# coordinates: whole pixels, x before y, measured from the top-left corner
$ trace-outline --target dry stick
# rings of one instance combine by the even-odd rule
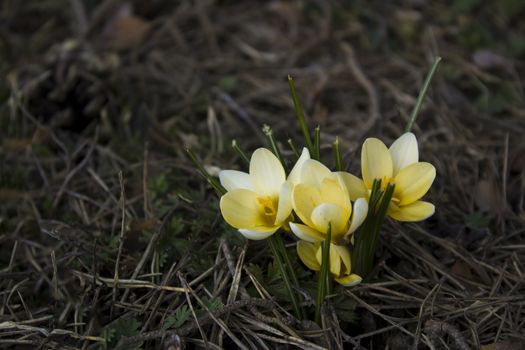
[[[78,0],[69,0],[74,18],[73,30],[77,32],[76,34],[80,37],[82,37],[86,34],[88,30],[88,26],[86,12],[82,1]]]
[[[182,277],[179,273],[179,278],[184,286],[188,292],[186,294],[187,298],[189,298],[189,294],[190,292],[200,305],[209,315],[212,319],[230,338],[239,348],[245,350],[250,350],[245,346],[244,346],[240,340],[233,334],[231,330],[227,327],[225,323],[214,315],[208,307],[196,294]]]
[[[160,290],[160,292],[154,305],[152,308],[150,313],[148,317],[144,323],[142,327],[141,332],[145,332],[148,329],[149,325],[155,316],[157,311],[159,308],[163,300],[166,293],[166,291],[164,290]],[[178,263],[173,263],[165,277],[161,283],[161,286],[165,286],[171,278],[174,272],[176,264]]]
[[[509,135],[508,131],[505,135],[504,150],[504,159],[502,173],[502,201],[503,211],[506,211],[507,207],[507,184],[509,152]],[[505,232],[505,220],[501,220],[501,232]]]
[[[131,279],[135,279],[139,274],[153,250],[155,245],[160,238],[165,228],[173,216],[178,205],[175,205],[166,215],[163,220],[159,228],[151,238],[146,249],[143,254],[132,275]],[[129,290],[126,290],[120,300],[120,303],[124,303],[125,299],[126,299],[128,294],[129,294]]]
[[[190,298],[188,290],[185,290],[185,297],[196,324],[201,335],[201,337],[204,342],[205,347],[208,348],[208,343],[206,335],[203,330],[197,317]],[[185,281],[180,273],[179,272],[178,277],[182,285],[189,288],[185,282]]]
[[[227,304],[229,304],[235,301],[239,289],[242,272],[244,261],[245,256],[248,244],[245,244],[238,258],[237,264],[235,268],[235,274],[233,275],[233,279],[230,290],[227,300]]]
[[[353,48],[348,43],[342,43],[340,46],[345,53],[347,58],[347,64],[351,72],[357,80],[360,85],[364,88],[368,96],[369,102],[368,114],[369,116],[368,120],[361,126],[362,134],[366,134],[373,126],[375,122],[379,119],[380,113],[380,108],[378,95],[374,86],[364,73],[358,61],[355,56]]]
[[[53,270],[53,275],[52,279],[53,285],[53,297],[57,302],[60,298],[59,289],[58,283],[59,284],[58,278],[58,274],[56,262],[55,251],[51,249],[51,259]]]
[[[230,108],[244,121],[245,121],[252,130],[261,143],[265,143],[265,137],[261,133],[260,129],[247,112],[229,95],[219,90],[218,89],[218,93],[220,97],[226,104]]]
[[[277,310],[273,309],[273,313],[278,317],[267,316],[258,311],[255,306],[249,306],[248,308],[251,313],[258,319],[270,324],[277,324],[294,336],[298,336],[287,324],[296,322],[296,319],[285,319],[279,314]],[[231,275],[235,276],[236,271],[233,256],[227,244],[225,239],[221,239],[220,245],[222,249],[227,261],[227,265]],[[244,268],[245,272],[248,276],[261,296],[264,298],[265,296],[263,292],[255,279],[248,269]],[[251,299],[251,297],[243,285],[239,285],[239,289],[241,294],[241,298],[245,300]]]
[[[383,314],[370,305],[350,291],[346,291],[346,294],[349,295],[357,301],[359,305],[363,306],[366,309],[370,312],[380,317],[389,323],[393,326],[400,330],[404,333],[413,337],[414,337],[414,334],[403,327],[398,323],[394,322],[389,316]]]
[[[470,349],[466,341],[460,331],[455,327],[445,322],[432,320],[428,320],[425,324],[425,330],[430,336],[431,340],[435,341],[445,335],[450,336],[454,341],[456,345],[458,350],[468,350]]]
[[[69,182],[76,174],[79,171],[86,165],[88,160],[89,160],[98,140],[99,128],[98,126],[95,131],[95,134],[86,155],[78,165],[70,171],[60,188],[56,195],[52,205],[52,209],[55,209],[59,202]]]
[[[441,283],[435,285],[432,289],[427,295],[423,301],[420,308],[418,317],[418,321],[416,329],[416,335],[412,348],[413,350],[417,350],[419,342],[419,339],[421,335],[421,328],[424,309],[426,303],[431,296],[440,288],[441,284]]]
[[[225,256],[227,264],[228,269],[231,275],[234,276],[236,275],[236,269],[233,256],[227,243],[225,239],[221,238],[220,246]],[[257,318],[264,320],[270,324],[276,320],[272,317],[266,316],[259,312],[254,306],[248,308]],[[239,285],[242,300],[247,300],[251,298],[249,294],[243,285]],[[251,279],[249,271],[246,272]]]
[[[125,207],[126,205],[124,184],[122,170],[118,174],[120,187],[121,215],[122,215],[121,220],[121,228],[119,238],[119,244],[118,251],[115,263],[114,274],[114,280],[112,300],[112,305],[110,313],[111,316],[113,313],[113,306],[116,302],[118,284],[119,276],[119,265],[123,247],[124,242],[125,226]]]
[[[143,199],[143,204],[144,216],[146,219],[150,217],[150,207],[148,192],[149,194],[148,187],[148,171],[149,147],[149,143],[145,141],[143,156],[144,159],[143,164],[143,177],[142,181]]]

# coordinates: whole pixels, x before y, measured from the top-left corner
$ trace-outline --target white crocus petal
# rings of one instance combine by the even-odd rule
[[[353,214],[350,226],[346,234],[346,236],[351,234],[363,223],[366,218],[368,211],[368,204],[367,200],[363,198],[358,198],[355,202],[353,206]]]
[[[302,151],[301,155],[292,169],[288,177],[288,181],[295,185],[295,184],[299,183],[301,179],[301,175],[302,167],[303,166],[305,161],[309,159],[310,159],[310,154],[307,148],[305,146]]]
[[[302,224],[290,223],[290,227],[292,231],[298,238],[311,243],[319,242],[324,240],[324,235],[317,231],[307,226]]]
[[[222,186],[228,191],[236,189],[244,189],[253,190],[252,180],[250,179],[250,175],[244,172],[239,171],[235,170],[224,170],[219,172],[219,179]]]
[[[279,225],[283,223],[290,215],[292,211],[292,196],[294,185],[289,181],[285,181],[281,187],[279,198],[278,207],[275,221],[275,225]]]
[[[404,168],[412,164],[417,163],[419,158],[418,151],[418,145],[417,140],[414,134],[409,131],[401,136],[390,146],[389,151],[391,155],[393,162],[393,176],[396,176],[399,171]]]
[[[251,180],[255,188],[257,193],[272,196],[278,196],[282,185],[285,180],[285,172],[278,158],[270,151],[264,148],[259,148],[254,152],[250,161],[250,169],[249,171]]]
[[[265,239],[269,237],[277,231],[277,228],[276,228],[269,231],[263,232],[258,232],[253,230],[245,229],[240,229],[238,230],[242,235],[248,239],[253,240],[261,240]]]
[[[301,183],[303,183],[314,186],[315,186],[319,189],[324,178],[330,177],[334,177],[330,169],[320,162],[312,159],[307,159],[302,166],[301,173]]]

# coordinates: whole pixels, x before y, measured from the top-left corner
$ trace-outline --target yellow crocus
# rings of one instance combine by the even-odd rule
[[[433,204],[419,200],[426,194],[434,180],[436,175],[435,167],[431,163],[417,161],[419,157],[417,140],[414,134],[408,132],[399,137],[389,148],[377,138],[369,138],[365,140],[361,151],[362,180],[350,174],[342,175],[343,179],[349,189],[350,198],[357,198],[369,195],[375,178],[381,180],[381,185],[384,189],[389,182],[395,185],[394,191],[391,202],[388,208],[387,215],[396,220],[400,221],[411,222],[423,220],[434,214],[435,208]]]
[[[300,178],[293,190],[292,201],[293,209],[303,223],[290,223],[290,227],[293,233],[301,239],[312,243],[324,240],[330,225],[332,240],[335,244],[346,244],[351,233],[355,231],[365,219],[368,209],[368,202],[363,198],[356,198],[353,209],[347,188],[340,173],[334,173],[321,163],[315,160],[307,159],[301,166]]]
[[[237,229],[248,239],[259,240],[265,239],[277,231],[281,226],[285,225],[292,211],[292,192],[296,175],[291,176],[298,172],[305,160],[309,159],[309,153],[305,150],[290,173],[291,179],[287,181],[282,164],[274,154],[265,148],[258,148],[252,155],[249,167],[249,173],[233,170],[224,170],[219,173],[219,178],[222,185],[228,192],[220,198],[220,206],[221,212],[226,222]]]
[[[355,274],[351,273],[351,255],[349,250],[346,246],[333,244],[330,244],[330,272],[334,279],[343,286],[350,286],[355,285],[361,282],[362,278]],[[321,242],[312,243],[305,241],[299,241],[297,244],[297,253],[303,263],[309,268],[315,271],[319,271],[321,267],[322,255],[322,247]]]

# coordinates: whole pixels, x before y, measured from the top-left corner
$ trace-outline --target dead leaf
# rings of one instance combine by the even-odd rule
[[[12,152],[14,153],[24,151],[26,148],[32,144],[32,139],[28,138],[5,138],[3,141],[3,148],[8,152]]]
[[[476,51],[472,56],[472,59],[475,64],[480,67],[486,69],[498,67],[507,67],[511,65],[510,60],[499,54],[490,50],[485,49]]]
[[[155,218],[150,218],[148,219],[135,219],[130,221],[129,227],[131,231],[137,232],[146,231],[150,231],[156,228],[160,221]]]
[[[520,350],[525,348],[525,342],[521,341],[506,340],[504,341],[499,341],[491,344],[481,345],[481,350]]]
[[[457,260],[451,268],[451,271],[453,274],[468,280],[474,280],[474,276],[473,276],[471,268],[464,262],[460,260]]]
[[[480,180],[476,186],[474,200],[476,204],[480,210],[488,212],[491,214],[496,215],[500,213],[502,208],[502,195],[498,185],[494,181],[488,180]]]
[[[110,22],[104,32],[108,47],[118,50],[132,49],[141,45],[151,29],[151,23],[133,14],[131,6],[125,3]]]

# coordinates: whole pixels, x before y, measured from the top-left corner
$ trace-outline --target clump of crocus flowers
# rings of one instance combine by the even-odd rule
[[[275,234],[284,234],[290,230],[297,238],[297,253],[302,262],[310,269],[320,271],[322,262],[321,244],[330,232],[329,270],[335,281],[345,286],[352,286],[363,280],[352,268],[352,235],[363,223],[368,216],[370,198],[374,181],[380,182],[380,188],[384,190],[388,185],[395,186],[387,207],[386,215],[398,221],[418,221],[426,219],[434,213],[434,205],[420,200],[428,191],[436,175],[435,168],[429,163],[418,161],[418,143],[413,133],[405,133],[388,148],[379,139],[369,138],[363,143],[361,155],[362,179],[345,171],[332,171],[319,161],[310,158],[309,150],[305,148],[287,177],[279,159],[269,150],[265,148],[256,149],[250,160],[249,173],[233,170],[224,170],[219,173],[220,183],[228,191],[220,198],[220,210],[226,222],[237,229],[244,237],[254,240],[266,239]]]
[[[295,237],[297,255],[307,268],[318,272],[315,320],[320,323],[320,308],[331,288],[331,280],[349,288],[360,283],[372,270],[382,224],[386,217],[403,222],[413,222],[423,220],[434,214],[434,205],[421,199],[428,191],[436,177],[436,169],[429,163],[419,161],[418,143],[414,134],[409,131],[417,115],[430,80],[428,77],[418,100],[406,132],[396,139],[389,148],[378,138],[366,138],[361,148],[361,178],[343,170],[339,139],[334,144],[335,172],[320,161],[320,128],[315,128],[313,142],[296,94],[293,80],[289,77],[290,88],[299,125],[303,133],[306,146],[299,155],[290,139],[289,143],[297,157],[290,171],[286,173],[286,164],[269,127],[265,126],[263,130],[268,140],[269,148],[257,148],[249,158],[234,144],[234,148],[248,164],[249,171],[225,170],[219,172],[219,181],[209,175],[188,149],[188,153],[201,172],[220,195],[220,209],[224,220],[248,240],[267,240],[290,297],[296,317],[303,318],[304,314],[297,293],[301,288],[293,270],[284,243],[284,236]],[[433,74],[437,65],[437,60],[429,76]]]

